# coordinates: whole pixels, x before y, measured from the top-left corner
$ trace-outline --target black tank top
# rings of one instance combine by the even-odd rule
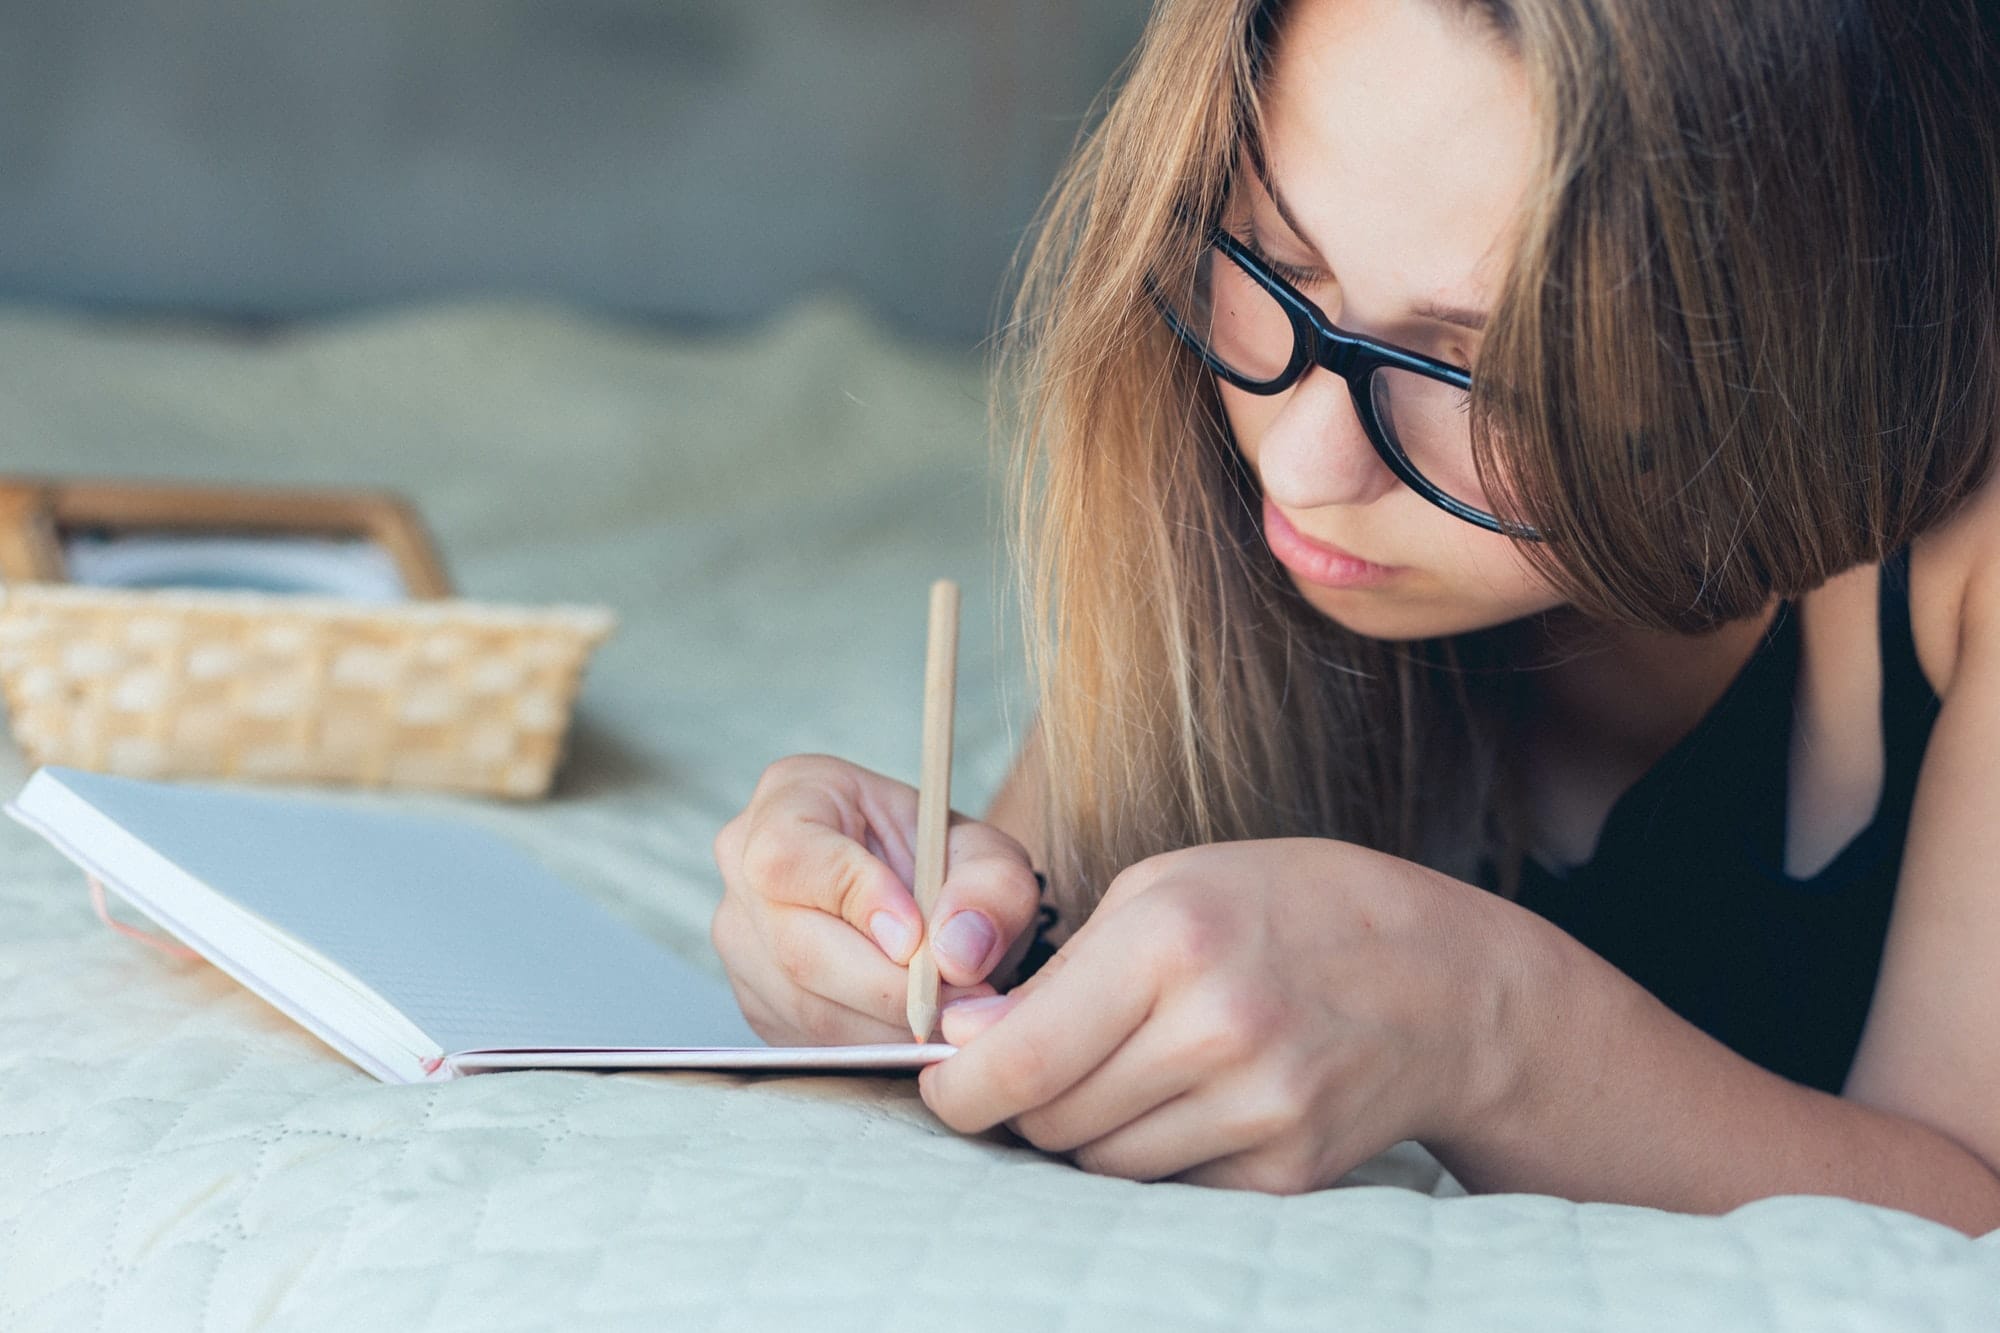
[[[1818,873],[1803,880],[1784,873],[1793,701],[1800,655],[1798,619],[1782,605],[1762,643],[1706,717],[1615,802],[1590,862],[1559,875],[1528,861],[1516,901],[1544,916],[1629,975],[1680,1015],[1748,1059],[1800,1083],[1837,1093],[1852,1063],[1876,982],[1919,768],[1939,703],[1918,664],[1909,621],[1906,556],[1900,552],[1881,565],[1879,601],[1885,763],[1883,793],[1872,821]]]

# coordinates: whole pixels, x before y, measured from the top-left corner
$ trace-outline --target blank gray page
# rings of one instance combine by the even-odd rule
[[[332,960],[396,1007],[445,1050],[593,1046],[758,1047],[727,987],[634,932],[508,843],[480,829],[439,820],[215,788],[150,782],[54,768],[46,772],[189,875]]]

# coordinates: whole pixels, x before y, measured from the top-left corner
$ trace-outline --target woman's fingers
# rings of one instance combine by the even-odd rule
[[[886,958],[905,965],[925,933],[925,923],[906,880],[908,831],[893,816],[913,813],[914,795],[903,785],[878,778],[866,792],[845,790],[868,775],[846,766],[824,772],[832,762],[808,757],[772,769],[754,806],[717,839],[718,862],[735,860],[734,872],[754,895],[775,903],[811,908],[838,917],[876,942]],[[981,982],[1034,918],[1039,897],[1027,854],[1015,839],[988,825],[956,816],[947,838],[947,874],[931,918],[941,978],[962,987]]]
[[[990,975],[1017,939],[1032,926],[1039,906],[1039,888],[1025,852],[1012,837],[990,826],[966,820],[953,827],[948,835],[946,875],[931,917],[931,944],[943,980],[961,986],[976,984]]]
[[[1103,1139],[1212,1078],[1215,1072],[1199,1047],[1193,1048],[1175,1023],[1156,1012],[1085,1077],[1047,1102],[1010,1120],[1011,1129],[1044,1151],[1066,1152]],[[944,1040],[960,1047],[968,1046],[1023,1003],[1033,987],[1025,985],[1007,995],[950,1005],[941,1014]]]
[[[1291,1194],[1322,1188],[1359,1163],[1396,1142],[1393,1132],[1377,1144],[1354,1117],[1328,1110],[1313,1097],[1309,1085],[1269,1064],[1202,1079],[1158,1106],[1070,1150],[1073,1160],[1086,1171],[1137,1180],[1173,1179],[1198,1185]]]
[[[884,958],[905,964],[922,936],[923,922],[910,891],[892,869],[817,806],[816,794],[808,793],[754,815],[745,834],[735,873],[751,896],[773,905],[809,908],[843,921],[875,942]]]
[[[906,785],[828,757],[806,755],[781,760],[766,769],[748,806],[719,830],[713,849],[727,889],[711,924],[711,938],[745,1009],[768,1041],[846,1043],[905,1040],[906,966],[925,940],[926,924],[908,884],[916,793]],[[1021,844],[998,830],[955,815],[947,848],[948,878],[931,924],[944,1001],[994,993],[986,978],[1035,916],[1038,891]]]
[[[1070,1155],[1079,1167],[1093,1173],[1143,1181],[1173,1178],[1188,1183],[1289,1195],[1320,1187],[1315,1165],[1298,1146],[1304,1142],[1244,1081],[1227,1081],[1191,1089],[1093,1141],[1075,1147]]]
[[[787,988],[833,1006],[833,1011],[799,1000],[800,1027],[815,1044],[849,1044],[908,1041],[910,1036],[905,1013],[907,970],[887,960],[876,947],[843,922],[811,908],[781,907],[772,923],[772,950]],[[939,994],[943,1003],[994,994],[990,986],[946,987]]]
[[[1096,1142],[1155,1111],[1202,1083],[1209,1074],[1171,1034],[1163,1031],[1167,1025],[1156,1020],[1143,1025],[1086,1078],[1052,1100],[1013,1119],[1013,1129],[1025,1139],[1046,1151],[1062,1153]]]
[[[895,1025],[903,1013],[908,974],[906,969],[893,962],[844,921],[810,908],[780,906],[775,909],[771,925],[771,948],[787,981],[804,991],[836,1000],[889,1025]]]
[[[746,983],[781,1021],[782,1030],[817,1045],[868,1044],[909,1040],[907,1023],[902,1016],[906,970],[887,960],[877,948],[842,921],[810,908],[780,907],[771,923],[771,953],[777,964],[776,974],[762,983],[754,976]]]
[[[1187,1092],[1091,1141],[1073,1147],[1070,1154],[1079,1167],[1092,1173],[1140,1181],[1158,1180],[1199,1169],[1203,1164],[1234,1156],[1254,1145],[1222,1122],[1209,1098],[1200,1092]]]
[[[954,1056],[921,1072],[919,1082],[924,1099],[945,1123],[962,1132],[980,1132],[1052,1102],[1100,1066],[1145,1021],[1154,1000],[1153,978],[1114,950],[1101,949],[1082,966],[1067,967],[1021,999],[1010,996],[1001,1017],[987,1025]]]

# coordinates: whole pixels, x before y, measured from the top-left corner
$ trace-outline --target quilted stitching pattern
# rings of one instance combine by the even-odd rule
[[[167,961],[101,929],[67,865],[10,825],[0,886],[0,1329],[21,1330],[1009,1329],[1467,1328],[1518,1329],[1987,1329],[2000,1327],[2000,1235],[1977,1243],[1906,1216],[1831,1200],[1774,1199],[1714,1220],[1524,1196],[1465,1199],[1409,1146],[1360,1172],[1372,1185],[1292,1200],[1091,1178],[1025,1149],[945,1133],[901,1080],[530,1073],[407,1088],[376,1085],[206,965]],[[923,586],[938,573],[962,579],[972,608],[990,603],[980,385],[970,369],[899,348],[839,307],[815,306],[754,339],[695,343],[583,325],[535,309],[460,309],[359,324],[259,346],[18,316],[0,321],[0,417],[21,454],[14,466],[405,484],[434,519],[462,583],[479,596],[613,601],[627,624],[586,682],[575,762],[551,803],[524,808],[424,797],[406,803],[492,824],[654,937],[700,957],[716,887],[707,842],[770,757],[826,749],[905,775],[915,768]],[[968,613],[961,685],[961,792],[990,791],[1011,749],[992,624]],[[0,764],[8,791],[25,775],[12,758]]]

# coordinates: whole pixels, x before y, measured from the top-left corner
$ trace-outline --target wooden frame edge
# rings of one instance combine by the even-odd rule
[[[453,596],[450,580],[420,515],[407,500],[391,492],[341,489],[273,488],[30,478],[0,476],[0,579],[9,582],[68,582],[61,538],[63,528],[98,525],[114,529],[365,537],[380,546],[395,564],[410,599],[430,600]]]

